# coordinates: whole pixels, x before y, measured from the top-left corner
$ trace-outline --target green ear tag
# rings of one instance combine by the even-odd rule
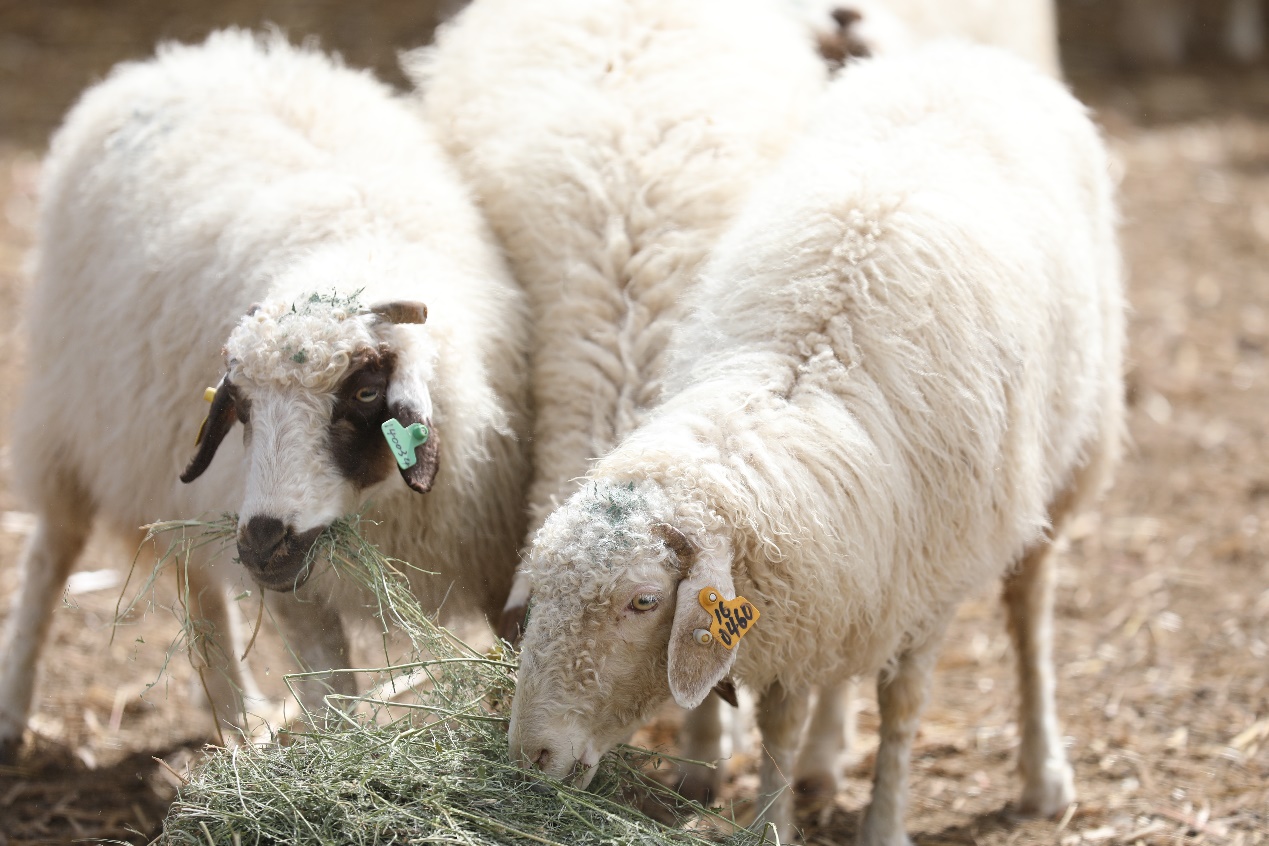
[[[387,442],[400,468],[404,470],[416,465],[415,449],[427,442],[429,435],[428,428],[421,423],[415,423],[408,427],[403,427],[395,418],[385,420],[381,427]]]

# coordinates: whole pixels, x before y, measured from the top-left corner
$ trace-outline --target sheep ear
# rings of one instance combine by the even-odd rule
[[[418,422],[427,428],[427,440],[415,447],[415,462],[409,468],[399,468],[402,478],[411,489],[419,493],[427,493],[432,489],[439,466],[439,436],[432,422],[433,408],[428,383],[433,374],[432,355],[428,353],[431,345],[423,341],[422,331],[411,328],[426,321],[427,309],[423,303],[411,301],[393,301],[374,304],[365,312],[378,316],[380,326],[373,330],[383,344],[381,348],[393,361],[387,392],[388,411],[405,429]]]
[[[736,658],[735,648],[729,649],[712,637],[702,644],[697,632],[709,629],[710,615],[700,603],[699,594],[707,587],[720,591],[725,598],[735,598],[735,590],[731,571],[732,555],[730,543],[724,538],[718,538],[716,548],[708,550],[694,548],[686,573],[679,583],[668,651],[668,673],[671,692],[678,705],[689,709],[697,707],[730,672]]]
[[[415,423],[421,423],[427,430],[427,439],[415,448],[415,463],[407,468],[399,468],[402,478],[411,489],[422,494],[427,493],[432,489],[439,466],[439,436],[432,421],[433,411],[425,365],[415,356],[403,355],[397,357],[389,383],[387,397],[389,412],[403,427],[408,428]]]
[[[415,447],[415,462],[410,468],[399,468],[402,478],[411,489],[422,494],[427,493],[432,489],[439,466],[439,441],[438,434],[431,421],[430,403],[421,403],[408,399],[409,391],[399,391],[394,400],[393,384],[389,384],[388,396],[390,413],[405,429],[415,423],[422,423],[427,428],[427,441]]]
[[[184,483],[190,483],[199,477],[209,466],[220,444],[237,419],[237,412],[229,380],[225,376],[217,387],[207,416],[203,423],[196,441],[197,451],[179,478]]]

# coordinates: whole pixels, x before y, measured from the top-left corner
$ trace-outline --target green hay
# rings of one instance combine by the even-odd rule
[[[390,681],[325,716],[309,715],[318,730],[292,735],[289,746],[270,744],[214,751],[197,767],[171,807],[159,844],[461,844],[468,846],[598,846],[602,844],[755,846],[778,841],[734,827],[730,821],[695,805],[691,828],[674,828],[654,821],[621,800],[633,797],[681,810],[689,803],[644,774],[648,766],[659,766],[666,756],[625,746],[605,758],[590,788],[584,791],[537,773],[522,771],[508,760],[506,730],[515,666],[500,649],[483,656],[439,625],[415,603],[403,571],[408,565],[385,556],[362,538],[357,519],[337,522],[320,540],[313,553],[330,561],[337,577],[351,579],[365,589],[386,625],[406,633],[421,659],[373,671],[424,680],[405,702],[381,699]],[[150,526],[150,538],[178,530],[181,535],[159,562],[186,562],[189,548],[232,538],[232,516],[213,523],[175,522]]]

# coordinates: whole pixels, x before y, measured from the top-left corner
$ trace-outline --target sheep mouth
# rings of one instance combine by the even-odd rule
[[[281,593],[291,592],[301,587],[311,575],[314,561],[309,552],[326,527],[320,526],[301,533],[290,533],[279,543],[268,551],[262,551],[240,536],[238,543],[239,559],[253,580],[260,588]]]
[[[569,780],[577,789],[586,790],[593,780],[599,768],[599,764],[597,760],[593,763],[588,763],[584,760],[579,760],[576,764]]]

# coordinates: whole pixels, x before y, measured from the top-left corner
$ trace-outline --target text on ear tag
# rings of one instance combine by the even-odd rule
[[[409,469],[417,463],[415,449],[427,442],[429,435],[428,428],[421,423],[415,423],[405,428],[394,418],[390,418],[382,424],[381,429],[397,463],[402,470]]]
[[[707,587],[700,591],[698,598],[701,606],[710,615],[709,632],[729,650],[751,629],[760,616],[758,609],[742,596],[728,601],[717,588]],[[704,643],[708,641],[697,640]]]

